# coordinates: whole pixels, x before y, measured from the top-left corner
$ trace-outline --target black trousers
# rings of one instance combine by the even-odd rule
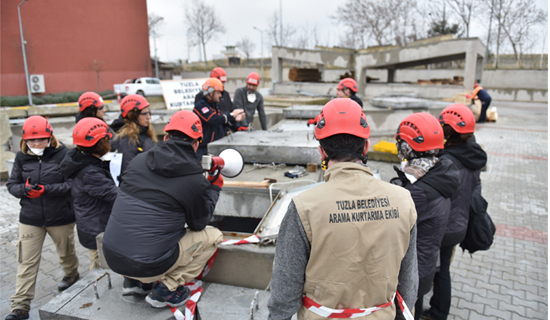
[[[440,267],[439,271],[435,273],[433,295],[430,300],[430,315],[432,320],[446,320],[449,314],[451,303],[451,282],[450,267],[454,246],[442,246],[440,249]]]
[[[481,101],[482,106],[481,111],[479,118],[478,123],[482,123],[486,122],[486,113],[492,100],[491,99],[487,100]]]

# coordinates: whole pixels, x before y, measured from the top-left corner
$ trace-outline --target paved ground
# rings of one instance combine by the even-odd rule
[[[478,125],[476,136],[489,155],[488,170],[482,173],[483,194],[489,203],[489,211],[497,227],[497,233],[493,246],[489,251],[477,252],[472,256],[457,249],[452,266],[453,282],[453,298],[450,319],[548,319],[548,121],[548,104],[493,102],[498,108],[499,122]],[[0,314],[2,320],[9,311],[9,297],[13,294],[17,264],[14,244],[17,238],[19,205],[17,200],[8,193],[5,187],[0,186]],[[37,281],[36,298],[32,304],[31,319],[38,319],[38,309],[57,294],[57,284],[63,276],[58,264],[54,246],[48,236],[44,246],[42,261]],[[387,180],[394,176],[391,163],[369,162],[371,168],[379,169],[382,179]],[[81,276],[88,273],[89,260],[87,250],[77,244],[77,250],[79,254]]]

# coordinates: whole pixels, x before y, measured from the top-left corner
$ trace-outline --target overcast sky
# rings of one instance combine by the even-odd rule
[[[279,5],[282,1],[283,25],[291,25],[299,31],[317,29],[322,44],[327,44],[331,46],[338,45],[338,40],[344,29],[340,27],[330,18],[345,1],[333,0],[258,0],[254,1],[250,0],[204,0],[207,4],[215,6],[216,12],[227,31],[208,43],[206,47],[207,56],[209,60],[216,54],[225,49],[224,45],[234,45],[239,41],[246,37],[257,46],[252,53],[252,57],[260,57],[261,50],[260,41],[260,32],[252,28],[267,29],[269,21],[275,12],[279,12]],[[192,62],[199,60],[199,47],[189,48],[186,40],[185,8],[192,5],[193,0],[147,0],[148,14],[155,14],[164,18],[158,30],[159,36],[156,40],[158,55],[161,61],[173,61],[190,58]],[[478,23],[470,30],[470,36],[475,36],[486,39],[486,28]],[[547,34],[546,30],[542,28],[539,43],[535,44],[532,51],[539,53],[543,48],[543,39]],[[271,56],[267,45],[270,41],[266,32],[264,32],[264,57]],[[539,8],[548,11],[548,0],[535,0]],[[150,38],[151,56],[154,56],[154,40]],[[548,52],[548,41],[544,41],[544,52]]]

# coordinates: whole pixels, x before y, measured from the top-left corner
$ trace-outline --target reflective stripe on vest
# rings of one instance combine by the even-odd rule
[[[385,303],[381,305],[369,308],[345,309],[332,309],[321,305],[315,302],[311,299],[304,295],[303,300],[303,304],[306,309],[320,316],[328,318],[356,318],[366,316],[370,314],[383,309],[392,305],[396,295],[397,297],[399,306],[406,320],[414,320],[414,318],[404,301],[400,294],[396,291],[390,302]]]

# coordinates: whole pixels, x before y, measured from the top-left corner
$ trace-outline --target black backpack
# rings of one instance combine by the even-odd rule
[[[460,246],[463,250],[468,250],[470,255],[479,250],[488,250],[493,242],[496,228],[492,220],[487,212],[488,202],[482,197],[480,185],[474,191],[471,198],[470,207],[469,219],[467,231],[465,238],[460,244]]]

